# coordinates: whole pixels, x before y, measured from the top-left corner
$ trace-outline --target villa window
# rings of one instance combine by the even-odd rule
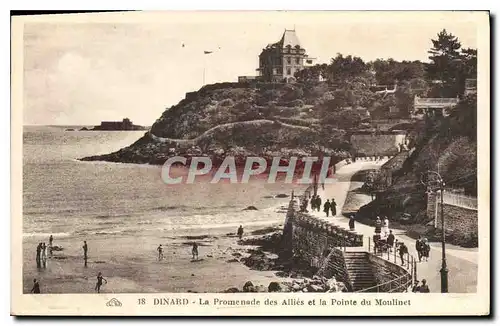
[[[300,64],[300,59],[298,56],[296,59],[296,64]]]
[[[291,69],[289,68],[287,68],[287,75],[291,75]]]
[[[287,57],[287,63],[290,64],[291,64],[291,58],[289,57]]]

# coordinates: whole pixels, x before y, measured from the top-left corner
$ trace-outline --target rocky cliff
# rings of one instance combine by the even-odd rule
[[[320,148],[339,160],[347,156],[348,145],[346,143],[345,131],[339,128],[331,128],[328,133],[329,138],[336,140],[323,149],[325,142],[318,113],[332,98],[327,84],[321,84],[311,87],[298,84],[263,84],[223,83],[205,86],[196,92],[188,93],[185,98],[176,105],[166,109],[160,118],[154,123],[149,132],[133,144],[116,152],[104,155],[87,157],[82,159],[87,161],[100,160],[116,162],[162,164],[169,157],[178,155],[183,156],[209,155],[217,160],[229,155],[244,159],[247,155],[268,157],[307,156],[315,154]]]

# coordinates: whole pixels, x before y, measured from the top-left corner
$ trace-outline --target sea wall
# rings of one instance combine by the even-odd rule
[[[404,268],[396,264],[375,255],[366,253],[372,268],[373,273],[377,284],[379,285],[378,292],[405,292],[412,281],[412,276],[410,272]]]
[[[283,235],[284,247],[290,254],[306,262],[317,271],[328,266],[324,264],[329,263],[328,269],[328,273],[333,275],[324,275],[330,277],[334,276],[338,280],[343,282],[348,285],[349,283],[343,255],[343,250],[347,247],[359,247],[363,246],[363,236],[311,216],[306,213],[299,212],[297,200],[292,200],[289,205],[286,221],[284,226]]]

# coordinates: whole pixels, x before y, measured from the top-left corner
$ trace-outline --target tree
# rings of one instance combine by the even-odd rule
[[[368,71],[369,66],[359,57],[354,57],[350,55],[344,57],[342,54],[338,53],[336,57],[331,59],[331,63],[328,67],[329,78],[332,82],[337,83],[341,83],[359,76],[365,75]]]
[[[438,91],[441,97],[454,97],[458,95],[458,91],[456,85],[458,84],[457,65],[462,59],[460,51],[461,45],[457,37],[443,29],[440,33],[437,34],[438,38],[436,40],[432,39],[433,47],[428,51],[431,62],[425,66],[426,75],[428,80],[433,81],[440,81],[437,84]]]

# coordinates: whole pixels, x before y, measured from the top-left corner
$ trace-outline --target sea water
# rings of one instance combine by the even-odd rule
[[[35,236],[46,237],[51,234],[57,237],[77,235],[118,234],[142,234],[159,231],[186,232],[192,229],[227,227],[243,225],[262,225],[284,222],[285,215],[276,213],[277,207],[286,204],[290,198],[278,199],[272,196],[281,193],[290,194],[295,185],[280,183],[269,184],[262,180],[255,180],[245,184],[233,184],[225,183],[211,184],[202,180],[194,184],[167,185],[161,179],[161,167],[141,164],[127,164],[103,162],[82,162],[77,159],[87,156],[109,153],[131,144],[143,135],[145,131],[64,131],[70,126],[25,126],[23,136],[23,232],[25,237]],[[257,207],[257,211],[243,211],[249,205]]]

